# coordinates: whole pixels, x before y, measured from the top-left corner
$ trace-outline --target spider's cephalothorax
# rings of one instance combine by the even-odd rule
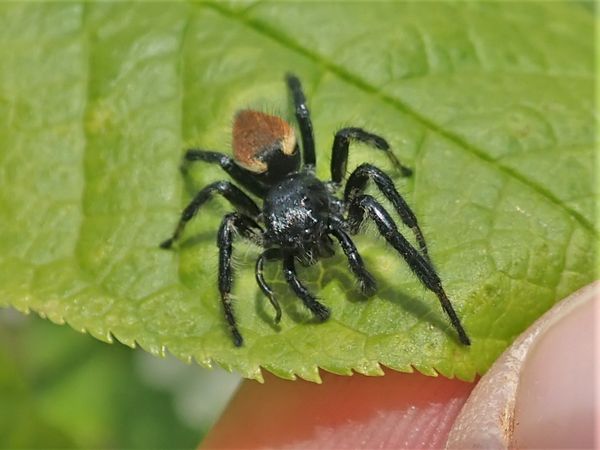
[[[321,257],[333,255],[331,240],[328,235],[331,215],[335,215],[336,211],[332,211],[331,204],[333,199],[324,184],[309,172],[297,172],[289,175],[270,189],[264,200],[263,211],[263,218],[266,228],[264,236],[266,247],[278,247],[287,252],[295,254],[296,258],[306,265],[314,263]]]
[[[277,323],[281,317],[281,307],[263,276],[264,260],[282,260],[284,277],[292,290],[319,321],[326,320],[331,312],[302,284],[297,275],[295,264],[309,265],[334,253],[334,239],[338,242],[363,293],[370,296],[376,289],[375,280],[366,268],[350,236],[357,233],[367,219],[372,220],[383,237],[401,255],[424,286],[436,294],[463,344],[469,345],[470,341],[443,288],[441,281],[429,259],[426,244],[414,214],[398,192],[391,178],[372,164],[362,164],[351,173],[345,186],[342,199],[335,195],[345,177],[350,142],[358,141],[384,152],[404,176],[412,173],[397,160],[384,138],[355,127],[343,128],[336,133],[333,144],[330,181],[324,182],[315,177],[314,171],[316,162],[312,124],[300,82],[294,75],[287,75],[286,79],[294,104],[302,142],[302,166],[299,147],[292,126],[279,117],[252,110],[242,110],[236,115],[233,128],[233,143],[234,159],[221,153],[197,149],[186,150],[184,161],[184,169],[189,162],[200,161],[217,164],[237,182],[261,200],[262,207],[230,181],[217,181],[199,191],[183,212],[172,237],[162,243],[161,248],[169,248],[180,236],[186,224],[215,192],[228,199],[236,211],[224,216],[218,232],[219,262],[219,287],[225,315],[236,347],[244,343],[235,320],[230,296],[233,279],[231,261],[234,237],[240,236],[264,248],[257,260],[255,270],[257,282],[275,309]],[[376,199],[364,192],[370,180],[390,202],[403,223],[413,231],[417,244],[417,249],[401,234],[391,216]]]

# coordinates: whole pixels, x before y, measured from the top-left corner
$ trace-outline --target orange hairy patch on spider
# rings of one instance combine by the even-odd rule
[[[252,110],[242,110],[236,114],[233,127],[233,151],[236,161],[242,166],[256,173],[263,173],[267,171],[266,156],[275,151],[280,151],[287,155],[293,154],[296,146],[296,139],[292,126],[280,117]]]

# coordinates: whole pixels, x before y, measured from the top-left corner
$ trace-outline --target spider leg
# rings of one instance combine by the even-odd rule
[[[346,204],[351,204],[358,195],[363,193],[369,180],[372,180],[378,188],[392,204],[399,215],[403,223],[413,231],[422,255],[427,259],[429,259],[426,243],[420,228],[418,225],[416,216],[397,190],[391,178],[384,172],[380,169],[370,164],[362,164],[351,173],[346,185],[344,195],[344,200]]]
[[[270,261],[272,260],[281,259],[282,255],[281,250],[277,248],[271,248],[264,251],[257,259],[255,269],[255,276],[257,283],[274,308],[276,313],[275,319],[275,323],[279,323],[281,319],[282,313],[281,308],[271,288],[264,279],[263,268],[264,260]]]
[[[230,296],[233,280],[233,274],[231,265],[232,251],[232,246],[235,235],[239,235],[253,242],[258,245],[262,246],[262,235],[263,231],[259,225],[251,218],[238,213],[229,213],[223,219],[220,226],[217,237],[217,242],[219,249],[219,273],[218,277],[220,294],[226,319],[235,344],[239,348],[243,343],[243,339],[237,327]]]
[[[162,242],[159,247],[166,249],[170,248],[175,241],[179,238],[186,225],[195,215],[201,206],[209,200],[213,195],[217,193],[223,196],[232,203],[235,208],[245,213],[252,218],[257,218],[260,214],[260,209],[253,200],[237,187],[228,181],[219,181],[210,184],[198,192],[191,202],[186,207],[183,211],[172,237]]]
[[[188,149],[184,156],[181,168],[182,172],[186,175],[189,164],[197,161],[201,161],[218,165],[236,181],[255,195],[259,197],[264,197],[268,189],[261,181],[257,180],[256,175],[252,172],[236,164],[234,159],[224,154],[217,152],[198,149]]]
[[[348,260],[351,270],[359,282],[360,288],[364,295],[370,296],[374,294],[376,290],[376,283],[372,275],[368,272],[360,255],[349,235],[338,226],[330,226],[330,232],[339,242]]]
[[[295,269],[294,256],[290,254],[284,255],[283,268],[284,275],[288,284],[294,292],[302,301],[307,308],[316,316],[319,321],[326,321],[329,317],[330,313],[329,309],[318,301],[299,280]]]
[[[335,135],[332,151],[331,170],[332,181],[336,184],[340,184],[345,176],[347,165],[349,146],[350,142],[355,141],[361,142],[380,150],[384,151],[396,168],[400,170],[403,176],[411,176],[412,170],[400,163],[400,162],[392,152],[388,143],[385,139],[375,134],[370,133],[360,128],[354,127],[340,129]]]
[[[302,141],[304,166],[310,166],[314,168],[316,163],[314,137],[313,128],[309,110],[306,103],[306,99],[302,89],[301,81],[295,75],[288,73],[286,76],[286,80],[289,90],[292,95],[295,108],[295,114],[300,129]]]
[[[387,241],[404,259],[423,285],[433,292],[438,298],[443,308],[457,332],[460,340],[465,345],[470,345],[470,341],[442,286],[441,280],[429,261],[404,238],[397,228],[392,218],[382,206],[372,196],[362,195],[354,199],[349,208],[348,221],[351,232],[356,233],[367,216],[374,221],[379,231]]]

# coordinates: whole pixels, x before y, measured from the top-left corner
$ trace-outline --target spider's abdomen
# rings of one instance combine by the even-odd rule
[[[300,161],[300,153],[292,126],[280,117],[252,110],[241,110],[236,115],[233,128],[233,150],[236,162],[244,168],[255,174],[262,176],[264,181],[269,184],[278,181],[291,172],[298,170]]]
[[[292,174],[272,187],[264,200],[263,215],[266,227],[265,237],[269,243],[285,249],[294,250],[300,256],[304,253],[308,253],[309,259],[315,259],[329,252],[329,239],[326,235],[330,212],[330,196],[324,183],[309,173],[302,172]]]

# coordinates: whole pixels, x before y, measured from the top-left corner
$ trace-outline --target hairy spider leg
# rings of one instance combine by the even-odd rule
[[[255,195],[262,198],[266,195],[269,188],[256,178],[256,174],[238,165],[233,158],[224,154],[217,152],[198,149],[188,149],[184,156],[181,168],[183,173],[187,175],[187,168],[190,163],[198,161],[202,161],[208,163],[217,164],[236,181]]]
[[[400,171],[403,176],[409,176],[413,173],[411,169],[401,164],[391,150],[389,145],[385,139],[375,134],[370,133],[360,128],[354,127],[340,129],[335,135],[332,151],[331,170],[332,181],[339,185],[342,181],[346,173],[349,147],[350,142],[355,141],[364,143],[376,149],[384,151],[395,167]]]
[[[370,296],[374,294],[376,290],[376,282],[372,275],[368,272],[360,255],[356,247],[347,233],[338,226],[332,225],[329,232],[337,239],[348,260],[350,268],[357,279],[359,283],[362,293],[367,296]]]
[[[327,320],[330,315],[329,309],[318,301],[314,295],[310,293],[306,287],[301,283],[297,275],[295,267],[294,258],[293,254],[285,254],[283,260],[283,270],[285,279],[297,297],[299,297],[307,308],[313,313],[318,320],[322,322]]]
[[[245,213],[253,218],[257,218],[261,212],[259,208],[253,200],[237,187],[228,181],[217,181],[207,186],[198,192],[191,202],[185,208],[182,213],[179,221],[171,238],[164,241],[160,244],[160,248],[169,249],[175,241],[179,238],[186,225],[195,215],[201,206],[207,202],[214,194],[219,194],[223,196],[238,210]]]
[[[313,127],[310,116],[310,112],[307,106],[305,97],[300,80],[295,75],[287,73],[286,76],[286,81],[294,102],[295,112],[296,117],[300,130],[302,140],[303,156],[304,166],[316,167],[316,162],[314,138]]]
[[[217,237],[217,244],[219,248],[219,289],[226,319],[235,345],[239,348],[243,343],[243,339],[237,327],[231,300],[231,292],[233,281],[233,273],[231,265],[232,253],[232,246],[234,238],[237,235],[249,240],[257,245],[262,246],[262,237],[263,231],[259,225],[251,218],[239,213],[230,213],[224,216],[219,229]]]
[[[387,241],[404,259],[423,285],[436,294],[443,308],[457,332],[461,343],[465,345],[470,345],[470,341],[442,286],[441,280],[429,261],[420,254],[402,235],[397,228],[395,222],[382,206],[371,195],[362,195],[355,198],[349,207],[348,222],[352,233],[356,233],[367,216],[374,221],[379,231]]]
[[[264,279],[263,268],[264,262],[265,260],[270,261],[280,259],[282,258],[281,250],[277,248],[271,248],[264,251],[257,259],[255,267],[255,276],[257,283],[265,295],[269,300],[276,312],[275,323],[279,323],[281,319],[282,313],[281,308],[271,288]]]
[[[344,195],[344,200],[347,205],[351,204],[358,195],[364,193],[368,181],[372,180],[377,187],[392,204],[399,215],[403,223],[410,228],[414,234],[422,255],[429,260],[428,252],[425,240],[414,213],[399,193],[390,177],[380,169],[370,164],[366,163],[361,165],[352,172],[346,184]]]

